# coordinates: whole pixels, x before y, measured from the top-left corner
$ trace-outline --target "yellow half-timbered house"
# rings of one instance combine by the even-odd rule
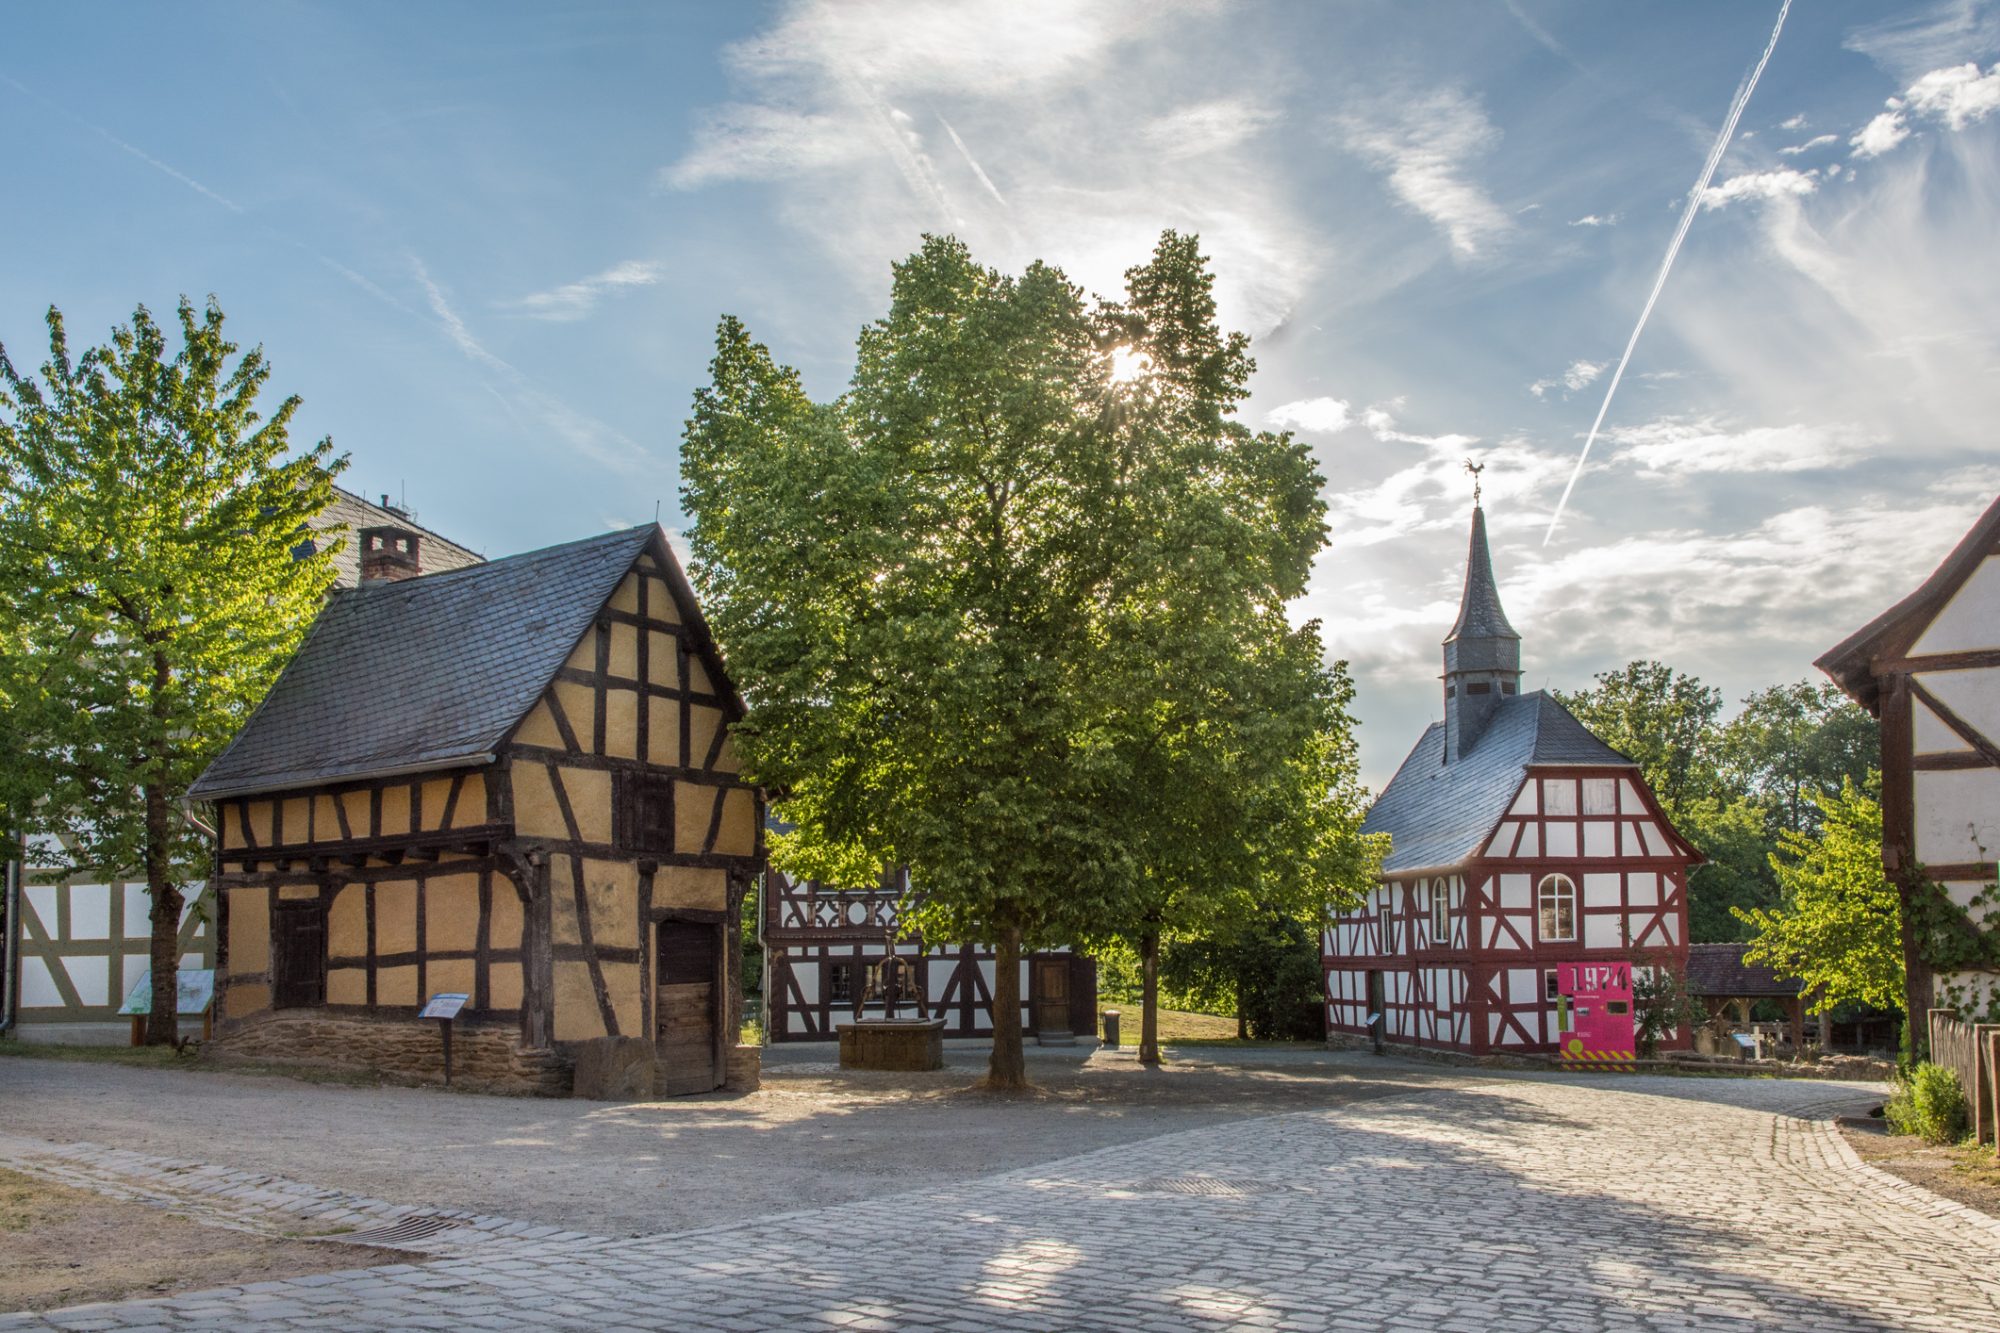
[[[193,789],[217,814],[219,1040],[239,1050],[354,1063],[429,1075],[442,1065],[440,1031],[417,1014],[431,995],[466,995],[454,1028],[458,1074],[495,1087],[558,1092],[583,1042],[634,1036],[656,1043],[661,1093],[708,1091],[753,1073],[755,1052],[736,1048],[738,913],[762,865],[763,797],[739,775],[728,732],[742,711],[688,584],[659,527],[650,525],[439,574],[367,584],[335,595],[263,705]]]

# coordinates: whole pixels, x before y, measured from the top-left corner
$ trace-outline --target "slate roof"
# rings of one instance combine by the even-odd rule
[[[1749,945],[1740,943],[1689,945],[1686,977],[1690,994],[1722,998],[1764,996],[1796,997],[1800,992],[1799,980],[1781,981],[1769,965],[1745,963],[1743,956]]]
[[[354,588],[359,582],[359,532],[368,527],[399,525],[420,535],[419,562],[422,574],[437,573],[481,563],[484,557],[414,522],[408,515],[375,504],[336,485],[331,502],[310,525],[316,534],[336,524],[347,528],[337,539],[341,544],[331,557],[336,573],[336,588]],[[316,538],[321,541],[336,539]]]
[[[1383,869],[1390,873],[1458,865],[1477,853],[1507,809],[1530,765],[1588,765],[1638,767],[1635,763],[1600,740],[1553,698],[1540,691],[1504,698],[1471,751],[1448,766],[1443,762],[1445,730],[1442,723],[1432,723],[1368,812],[1362,831],[1390,834],[1392,842]]]
[[[484,761],[539,697],[625,573],[659,530],[648,525],[441,573],[336,591],[264,702],[189,791],[203,800]]]
[[[1520,636],[1508,621],[1501,604],[1492,568],[1482,509],[1475,506],[1467,562],[1467,574],[1458,618],[1445,642],[1468,638],[1497,637],[1519,640]]]

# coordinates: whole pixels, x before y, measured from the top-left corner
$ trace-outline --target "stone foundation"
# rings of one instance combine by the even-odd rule
[[[216,1036],[208,1048],[228,1057],[255,1058],[332,1067],[365,1069],[441,1085],[444,1075],[441,1030],[437,1021],[336,1016],[310,1011],[290,1011],[248,1021]],[[568,1094],[571,1070],[555,1051],[521,1049],[518,1028],[507,1026],[456,1026],[453,1033],[453,1087],[517,1095],[559,1096]]]

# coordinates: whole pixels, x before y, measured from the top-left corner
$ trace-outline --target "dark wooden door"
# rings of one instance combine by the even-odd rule
[[[712,1091],[724,1081],[718,1066],[718,1026],[722,1004],[720,980],[720,926],[706,923],[666,921],[659,924],[655,1000],[656,1042],[659,1070],[659,1090],[662,1095],[682,1095]]]
[[[323,1006],[325,1002],[326,944],[326,915],[319,900],[305,901],[277,901],[273,907],[272,1000],[274,1008]]]
[[[1070,1032],[1069,995],[1069,966],[1067,958],[1049,959],[1043,958],[1034,960],[1032,986],[1034,1026],[1036,1032]]]

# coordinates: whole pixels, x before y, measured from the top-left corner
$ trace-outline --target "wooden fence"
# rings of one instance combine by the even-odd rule
[[[1960,1020],[1953,1009],[1930,1009],[1928,1015],[1930,1062],[1954,1070],[1970,1104],[1970,1118],[1977,1143],[1994,1145],[2000,1138],[1996,1133],[1996,1108],[2000,1108],[2000,1024],[1969,1024]]]

